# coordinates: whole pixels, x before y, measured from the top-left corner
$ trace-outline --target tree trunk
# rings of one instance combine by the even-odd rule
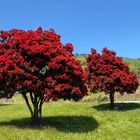
[[[31,101],[32,105],[33,103],[33,107],[32,107],[26,94],[22,94],[29,109],[31,114],[31,125],[36,126],[34,125],[38,126],[36,125],[41,125],[42,121],[42,106],[44,102],[43,101],[43,95],[42,98],[35,96],[33,97],[32,95],[30,96],[31,98],[30,97]]]
[[[42,102],[41,98],[39,98],[35,96],[34,98],[34,102],[33,107],[34,105],[34,110],[31,120],[31,124],[34,125],[41,125],[42,117]]]
[[[40,111],[40,109],[39,111],[37,106],[34,110],[33,115],[31,117],[31,123],[33,126],[40,125],[41,125],[42,119],[42,115]]]
[[[114,109],[114,93],[109,93],[110,95],[110,109]]]

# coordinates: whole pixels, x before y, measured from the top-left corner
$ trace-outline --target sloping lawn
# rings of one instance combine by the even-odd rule
[[[14,104],[8,105],[0,104],[0,140],[140,140],[140,104],[136,103],[130,103],[118,104],[120,110],[114,111],[108,110],[108,104],[106,103],[88,102],[84,102],[80,101],[80,102],[61,101],[44,104],[43,109],[43,125],[39,127],[32,127],[30,124],[30,115],[28,110],[26,106],[23,102],[20,104],[14,99]],[[20,97],[15,97],[16,99]]]

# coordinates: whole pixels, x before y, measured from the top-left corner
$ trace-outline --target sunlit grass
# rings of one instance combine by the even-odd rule
[[[104,102],[100,103],[96,101],[94,102],[88,101],[84,102],[83,100],[79,102],[63,101],[53,102],[44,104],[43,108],[43,112],[44,122],[42,126],[38,127],[32,127],[30,124],[30,115],[28,110],[21,97],[19,96],[13,98],[14,104],[8,105],[0,105],[0,139],[3,140],[19,140],[17,139],[24,140],[134,140],[140,140],[140,134],[139,132],[140,128],[140,104],[135,103],[119,104],[116,105],[120,107],[118,111],[110,111],[108,108],[109,104]],[[87,97],[89,98],[93,96]]]

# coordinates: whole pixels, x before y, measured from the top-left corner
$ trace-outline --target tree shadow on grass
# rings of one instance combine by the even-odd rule
[[[119,111],[123,111],[134,110],[140,108],[140,104],[138,103],[115,103],[115,109],[113,109]],[[106,104],[102,104],[95,106],[92,107],[99,111],[105,111],[110,110],[109,107],[110,107],[110,103],[104,103]]]
[[[41,129],[54,128],[58,130],[58,131],[62,131],[68,133],[68,132],[75,133],[80,133],[92,131],[97,128],[98,128],[98,122],[94,119],[96,118],[84,116],[51,116],[49,117],[44,117],[40,126],[31,126],[30,119],[31,118],[25,118],[12,120],[10,121],[0,122],[0,126],[14,126],[18,128],[25,129],[25,128],[34,129]]]
[[[5,103],[7,104],[0,104],[0,108],[2,106],[7,106],[14,105],[9,103],[10,104]]]

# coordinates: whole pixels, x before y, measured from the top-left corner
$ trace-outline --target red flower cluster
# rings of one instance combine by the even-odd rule
[[[66,45],[64,46],[66,50],[67,51],[68,51],[72,53],[74,48],[72,44],[70,43],[66,43]]]
[[[28,93],[26,92],[37,94],[38,96],[43,95],[47,100],[49,99],[56,100],[61,98],[66,99],[72,99],[77,100],[81,98],[87,94],[87,88],[85,84],[86,80],[86,76],[82,69],[81,65],[79,61],[74,59],[72,54],[73,48],[72,44],[68,43],[65,45],[62,44],[60,40],[60,36],[53,30],[44,31],[40,26],[36,31],[30,30],[27,31],[14,29],[7,31],[0,31],[0,85],[1,83],[0,90],[0,96],[11,97],[15,91],[19,91],[22,93]]]
[[[122,58],[116,56],[116,53],[113,51],[108,50],[107,48],[103,48],[102,53],[102,54],[97,53],[95,49],[91,49],[91,54],[88,55],[87,60],[87,65],[88,83],[89,87],[92,92],[104,91],[106,93],[113,93],[116,91],[123,93],[125,92],[130,93],[134,93],[137,88],[139,84],[139,82],[137,76],[132,72],[130,70],[128,66],[128,65],[123,62]]]

